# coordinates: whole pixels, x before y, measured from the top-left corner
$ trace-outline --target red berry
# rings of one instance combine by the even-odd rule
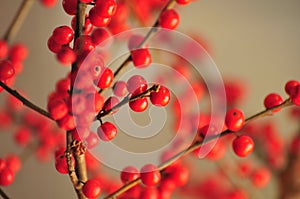
[[[69,46],[65,46],[58,52],[57,56],[56,56],[59,62],[64,65],[69,65],[76,61],[76,54]]]
[[[113,124],[109,122],[106,122],[104,123],[100,126],[98,127],[97,132],[97,133],[101,140],[105,141],[109,141],[113,139],[117,134],[117,129],[114,124]]]
[[[299,84],[299,82],[295,80],[291,80],[287,82],[285,86],[285,90],[288,95],[291,96],[295,95],[296,89],[296,88]]]
[[[5,167],[6,169],[6,161],[4,159],[0,158],[0,173]]]
[[[89,13],[89,17],[92,24],[97,27],[106,27],[111,21],[111,17],[103,17],[99,15],[95,9],[95,7],[94,7],[90,9]]]
[[[151,56],[151,55],[148,49],[144,49],[140,48],[141,49],[138,49],[131,51],[131,56],[134,66],[138,68],[144,68],[150,65],[152,61]]]
[[[122,170],[121,175],[121,179],[123,183],[128,183],[126,182],[132,181],[136,179],[140,176],[139,171],[137,170],[138,169],[132,166],[127,166],[129,167],[126,167]]]
[[[8,46],[6,41],[5,40],[1,40],[0,38],[0,59],[2,59],[6,58],[6,57],[8,53]]]
[[[127,86],[126,82],[122,81],[118,81],[114,84],[113,88],[113,92],[116,96],[121,97],[125,96],[126,95],[128,91],[127,90]]]
[[[94,0],[79,0],[83,3],[90,3]]]
[[[170,99],[170,93],[169,89],[168,89],[165,87],[161,85],[160,86],[157,92],[151,92],[150,96],[150,100],[153,105],[158,106],[165,106],[169,103]]]
[[[141,173],[141,181],[147,186],[154,186],[158,184],[160,182],[161,178],[161,174],[157,167],[155,165],[151,164],[146,164],[148,165],[143,166],[140,173]]]
[[[232,144],[234,152],[239,156],[241,157],[245,157],[251,153],[254,149],[254,143],[251,137],[244,135],[243,135],[234,139],[233,144]]]
[[[142,76],[138,75],[135,75],[131,77],[127,82],[127,88],[128,92],[132,94],[134,93],[138,94],[143,92],[147,90],[147,82]]]
[[[94,148],[95,147],[99,144],[99,138],[94,132],[90,132],[89,136],[87,137],[85,141],[86,141],[87,145],[87,148],[90,149]]]
[[[13,45],[10,50],[9,54],[9,58],[13,63],[17,62],[21,62],[26,59],[28,55],[28,51],[27,47],[24,44],[20,43],[16,43],[18,44]]]
[[[55,42],[53,38],[53,36],[51,36],[48,40],[47,45],[50,51],[54,53],[57,53],[61,50],[62,46],[62,45]]]
[[[199,129],[198,130],[198,135],[202,137],[203,138],[208,135],[209,136],[213,136],[218,134],[220,132],[218,132],[216,127],[214,126],[216,125],[211,124],[207,124],[209,125],[206,125],[202,127]]]
[[[83,28],[84,32],[85,36],[86,35],[90,34],[93,29],[93,26],[89,18],[88,17],[87,15],[85,18],[85,23]],[[72,29],[75,31],[76,27],[75,29],[76,25],[76,17],[75,15],[72,19],[71,24]]]
[[[300,106],[300,84],[297,86],[296,87],[294,92],[295,93],[290,96],[290,97],[292,101],[296,106]]]
[[[282,98],[279,94],[275,93],[270,93],[272,94],[267,95],[264,101],[264,104],[267,109],[269,109],[279,105],[282,103],[283,103],[283,99]],[[282,109],[280,108],[276,109],[275,109],[271,112],[275,112],[274,113],[279,111]]]
[[[192,1],[190,0],[176,0],[177,3],[182,5],[186,5],[190,3]]]
[[[93,111],[98,113],[103,107],[104,105],[104,97],[99,93],[94,93],[96,94],[91,94],[87,95],[86,100],[86,106],[88,110]],[[91,102],[93,102],[94,100],[94,104],[91,104]]]
[[[95,28],[91,36],[93,41],[94,45],[98,45],[100,44],[110,37],[110,35],[109,31],[103,28],[97,28],[96,30]]]
[[[175,164],[177,165],[167,167],[165,171],[167,173],[168,179],[173,181],[174,182],[176,186],[183,186],[187,183],[189,179],[190,173],[189,169],[187,167],[180,164]]]
[[[235,108],[228,111],[227,112],[225,118],[225,123],[229,130],[232,131],[238,131],[243,127],[245,120],[243,112],[240,110]]]
[[[104,1],[102,0],[97,0],[94,8],[101,17],[112,17],[116,12],[117,8],[117,4],[115,0],[108,0]]]
[[[77,0],[63,0],[62,3],[63,8],[66,13],[70,15],[74,15],[76,14],[77,4]]]
[[[88,52],[92,51],[95,47],[93,42],[91,36],[87,35],[82,35],[80,36],[76,39],[74,48],[77,53],[78,55],[79,53],[80,52]]]
[[[74,34],[72,29],[68,26],[62,26],[58,27],[54,29],[52,37],[53,37],[54,42],[56,42],[58,44],[64,45],[68,44],[73,40]]]
[[[55,6],[57,2],[57,0],[41,0],[39,1],[43,4],[42,5],[48,8],[51,8]]]
[[[105,68],[101,74],[98,83],[97,81],[97,86],[102,89],[107,88],[110,86],[113,80],[114,76],[114,74],[110,68]]]
[[[89,179],[84,185],[82,189],[83,194],[88,198],[98,198],[100,195],[102,190],[101,189],[100,185],[98,181],[93,179]]]
[[[143,188],[141,192],[140,191],[140,195],[139,198],[142,199],[156,199],[160,198],[160,194],[157,188],[155,187],[145,187],[147,188]]]
[[[4,60],[0,62],[0,80],[4,81],[5,80],[10,79],[8,78],[14,77],[12,76],[16,73],[15,72],[13,65],[11,64],[12,63],[6,60]]]
[[[53,99],[55,100],[49,101],[48,106],[48,110],[50,114],[51,118],[55,119],[53,120],[58,120],[63,118],[63,117],[67,115],[68,111],[68,107],[66,103],[64,102],[66,101],[61,100],[57,100]]]
[[[58,156],[55,159],[55,167],[58,172],[62,174],[68,174],[69,172],[66,158],[64,154],[62,154]]]
[[[0,186],[7,186],[11,184],[14,180],[14,174],[12,170],[11,172],[11,169],[7,167],[3,169],[0,173]]]
[[[269,169],[263,167],[261,168],[257,169],[259,170],[254,171],[251,177],[251,180],[255,187],[260,188],[262,188],[266,186],[269,182],[271,178],[271,174],[269,170]]]
[[[66,114],[63,118],[57,121],[60,128],[64,129],[65,130],[71,130],[75,129],[76,125],[75,127],[75,122],[73,116],[69,114]]]
[[[146,110],[148,106],[148,102],[147,98],[143,97],[144,98],[139,98],[133,101],[130,101],[129,104],[130,108],[134,111],[137,112],[142,112]]]
[[[174,29],[178,26],[179,22],[179,16],[177,12],[173,9],[169,9],[161,13],[161,14],[159,18],[159,25],[163,28],[169,29],[173,30]]]
[[[30,141],[31,137],[31,133],[29,129],[26,127],[22,127],[20,128],[16,131],[14,136],[15,140],[18,144],[22,146],[26,146]]]
[[[113,96],[109,97],[105,102],[103,108],[104,111],[108,111],[109,110],[113,108],[111,107],[113,107],[119,103],[119,99]]]
[[[21,169],[22,163],[20,159],[17,155],[13,154],[10,154],[6,156],[5,161],[6,159],[6,164],[8,168],[15,173],[16,173]]]

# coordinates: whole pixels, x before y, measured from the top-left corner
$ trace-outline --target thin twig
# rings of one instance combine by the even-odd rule
[[[140,48],[148,42],[152,35],[153,37],[154,33],[156,33],[158,29],[157,28],[159,25],[159,18],[158,16],[155,22],[149,31],[141,42],[138,46],[137,48]],[[122,64],[118,67],[114,73],[114,77],[117,77],[122,71],[131,61],[131,55],[129,55]],[[175,0],[169,0],[169,1],[166,5],[162,10],[160,13],[161,13],[166,10],[172,8],[175,4],[176,3]],[[107,89],[100,89],[99,92],[100,93]]]
[[[3,199],[10,199],[10,198],[0,187],[0,194]]]
[[[50,115],[47,111],[39,107],[31,102],[23,96],[18,92],[15,90],[14,90],[1,81],[0,82],[0,86],[13,96],[20,100],[24,105],[38,113],[52,120],[53,120]]]
[[[166,168],[175,162],[176,160],[185,156],[197,149],[204,144],[209,142],[220,137],[233,133],[233,132],[229,130],[226,130],[221,133],[220,134],[209,137],[202,141],[197,141],[195,142],[187,148],[178,153],[160,165],[159,165],[158,169],[162,172],[163,172],[165,168]],[[272,115],[272,111],[279,108],[284,108],[292,105],[291,99],[287,99],[281,104],[272,108],[262,111],[252,116],[251,116],[245,120],[245,125],[250,122],[260,118]],[[112,199],[115,197],[120,195],[141,182],[141,178],[138,178],[133,181],[131,181],[122,186],[122,187],[104,198],[105,199]]]
[[[26,17],[28,13],[34,2],[34,0],[23,0],[23,1],[12,22],[6,32],[4,36],[3,35],[3,39],[9,42],[13,39],[18,32]]]

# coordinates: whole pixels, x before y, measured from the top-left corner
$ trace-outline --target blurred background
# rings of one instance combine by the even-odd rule
[[[263,109],[263,99],[269,92],[276,92],[285,96],[283,86],[290,79],[300,79],[300,37],[300,11],[299,13],[300,4],[299,0],[267,0],[263,1],[257,0],[248,1],[234,0],[221,1],[213,0],[200,0],[179,8],[181,20],[178,30],[184,33],[190,33],[197,34],[208,43],[212,57],[224,78],[237,78],[247,82],[248,94],[241,106],[247,116]],[[26,44],[30,50],[30,54],[24,65],[24,71],[18,76],[15,87],[24,91],[31,100],[42,107],[46,107],[47,96],[54,88],[56,81],[64,76],[71,68],[62,66],[56,61],[55,56],[47,49],[47,41],[55,27],[70,23],[70,17],[66,15],[62,9],[60,1],[53,9],[45,9],[37,1],[33,7],[14,41],[20,41]],[[57,173],[54,168],[54,164],[38,164],[34,157],[30,157],[12,185],[5,189],[12,198],[75,198],[74,192],[68,177]],[[22,0],[12,0],[10,1],[1,1],[0,14],[1,21],[0,26],[0,35],[4,34],[20,4]],[[17,152],[21,150],[14,143],[9,132],[0,133],[1,144],[0,157],[11,151]],[[279,125],[282,135],[287,136],[295,130],[295,125],[286,124],[286,112],[281,112],[274,118]],[[271,184],[268,188],[270,195],[277,188]]]

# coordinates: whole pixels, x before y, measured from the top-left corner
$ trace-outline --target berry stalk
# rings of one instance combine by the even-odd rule
[[[157,167],[160,172],[163,172],[165,168],[166,168],[174,163],[177,159],[182,158],[200,147],[204,144],[209,142],[220,137],[233,133],[235,133],[229,130],[226,130],[220,133],[220,134],[209,137],[202,141],[196,141],[188,147],[175,155]],[[285,108],[292,105],[290,98],[289,98],[282,103],[269,109],[260,112],[249,117],[245,120],[245,125],[250,122],[260,118],[272,115],[273,111],[279,108]],[[105,197],[103,198],[106,199],[112,199],[127,191],[128,190],[138,184],[141,183],[141,178],[138,178],[134,180],[127,183],[119,189],[116,191]]]
[[[10,198],[0,187],[0,196],[4,199],[10,199]]]

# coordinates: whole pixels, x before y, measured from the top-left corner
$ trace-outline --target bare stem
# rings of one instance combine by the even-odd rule
[[[141,42],[138,46],[138,48],[140,48],[145,44],[148,42],[151,37],[152,36],[156,33],[158,29],[157,28],[159,25],[158,21],[159,17],[157,17],[157,18],[153,25],[149,31]],[[131,55],[129,55],[122,64],[118,67],[114,73],[114,77],[117,77],[122,71],[131,61]],[[162,10],[160,13],[161,13],[166,10],[172,8],[175,4],[175,0],[169,0],[169,1],[166,5]],[[102,89],[98,92],[101,93],[106,89]]]
[[[99,112],[98,116],[97,114],[97,119],[100,120],[101,120],[101,118],[111,114],[116,110],[118,109],[129,102],[135,101],[136,100],[140,98],[146,97],[147,96],[152,92],[157,92],[159,88],[159,85],[154,85],[148,89],[140,94],[132,97],[131,96],[130,94],[126,96],[123,100],[110,109],[105,111],[105,110]]]
[[[197,149],[204,144],[220,137],[233,133],[233,132],[229,130],[226,130],[221,133],[220,134],[209,137],[202,141],[197,141],[192,144],[188,147],[175,155],[160,165],[159,165],[158,169],[162,172],[163,172],[165,168],[166,168],[175,162],[176,160],[185,156]],[[260,118],[272,115],[272,111],[279,108],[284,108],[292,105],[291,101],[292,100],[288,99],[281,104],[270,109],[267,109],[247,118],[245,121],[245,125],[249,122],[253,121]],[[105,199],[112,199],[115,197],[120,195],[141,182],[140,178],[136,179],[127,183],[117,190],[104,198]]]
[[[24,105],[38,113],[52,120],[53,120],[50,115],[47,111],[39,107],[31,102],[23,96],[20,93],[15,90],[11,89],[11,88],[1,81],[0,82],[0,86],[4,89],[10,94],[20,100]]]
[[[23,0],[23,1],[12,22],[6,32],[4,36],[3,37],[7,42],[11,41],[15,36],[19,30],[25,19],[28,13],[34,2],[34,0]]]
[[[0,187],[0,196],[4,199],[10,199],[10,198]]]

